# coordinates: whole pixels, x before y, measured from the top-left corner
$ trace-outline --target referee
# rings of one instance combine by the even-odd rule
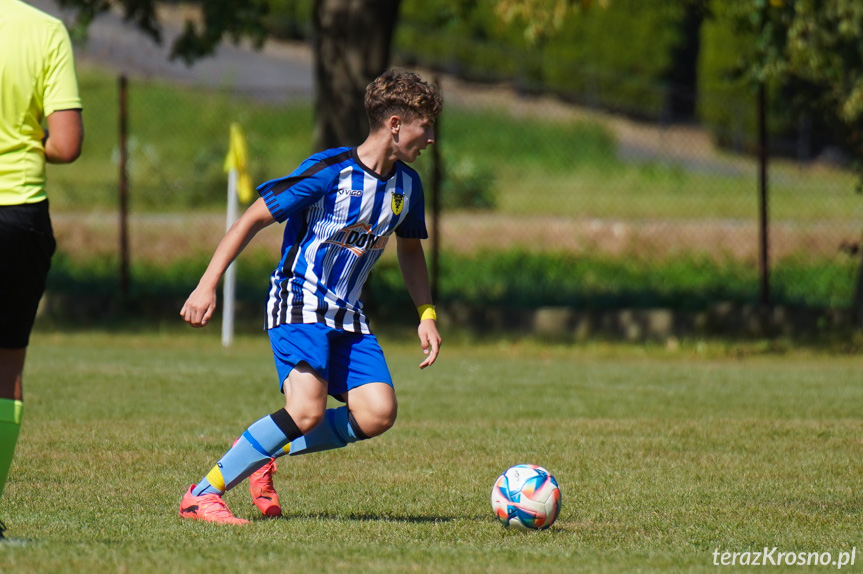
[[[71,163],[80,155],[83,138],[81,106],[70,39],[63,22],[18,0],[0,0],[0,496],[3,491],[20,428],[23,406],[22,375],[29,338],[38,305],[45,288],[47,274],[55,247],[45,187],[45,163]],[[6,527],[0,521],[0,539]],[[48,129],[41,127],[44,119]]]

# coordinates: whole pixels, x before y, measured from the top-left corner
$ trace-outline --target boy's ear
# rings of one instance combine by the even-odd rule
[[[392,115],[388,120],[387,127],[391,132],[394,135],[398,133],[402,121],[400,117],[396,115]]]

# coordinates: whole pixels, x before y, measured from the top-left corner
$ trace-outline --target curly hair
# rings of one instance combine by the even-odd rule
[[[375,131],[383,126],[388,117],[400,114],[406,122],[419,118],[437,119],[442,109],[442,98],[435,87],[426,82],[417,73],[396,69],[389,69],[367,86],[364,101],[371,131]]]

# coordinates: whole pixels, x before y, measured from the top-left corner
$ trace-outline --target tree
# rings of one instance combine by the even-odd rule
[[[827,109],[832,109],[841,121],[849,148],[853,150],[858,174],[858,193],[863,189],[863,100],[863,5],[857,0],[798,0],[793,6],[788,25],[787,57],[776,62],[777,74],[788,73],[804,78],[822,87],[821,102]],[[863,327],[863,249],[860,242],[855,247],[861,257],[856,286],[854,303],[856,308],[858,326]],[[782,7],[789,12],[792,7]]]
[[[365,86],[389,66],[391,45],[401,0],[315,0],[313,19],[313,40],[315,91],[315,148],[320,149],[345,145],[358,145],[368,130],[363,103]],[[268,2],[264,0],[207,0],[200,3],[200,17],[198,21],[186,20],[183,33],[172,44],[170,57],[180,59],[189,64],[213,54],[225,37],[235,43],[246,37],[259,49],[267,38],[263,21],[268,12]],[[158,44],[163,40],[155,0],[72,0],[58,0],[60,5],[77,10],[73,36],[82,38],[92,20],[111,8],[114,3],[120,6],[127,21],[132,21]]]
[[[316,129],[314,139],[317,147],[322,148],[338,145],[359,145],[368,131],[363,99],[366,86],[389,66],[392,40],[398,16],[400,0],[316,0],[313,17],[313,49],[315,56],[315,67],[314,71],[316,91],[315,105]]]
[[[678,0],[698,7],[708,15],[723,11],[740,31],[755,38],[751,48],[740,57],[739,75],[763,95],[764,86],[808,86],[806,107],[827,114],[826,120],[835,124],[838,132],[844,135],[846,147],[851,150],[858,175],[857,192],[863,190],[863,3],[858,0],[742,0],[731,2],[720,0]],[[594,4],[591,0],[498,0],[498,14],[506,21],[518,20],[525,25],[525,37],[531,39],[554,33],[565,18]],[[859,327],[863,325],[863,240],[854,249],[861,257],[854,299]],[[607,5],[615,0],[597,0],[596,4]]]
[[[861,128],[863,117],[863,3],[858,0],[741,0],[733,2],[718,0],[677,0],[701,9],[708,15],[723,11],[739,30],[753,36],[755,40],[749,51],[741,55],[740,74],[755,86],[770,82],[784,86],[794,81],[807,82],[815,87],[813,104],[832,113],[846,129],[847,142],[856,152],[857,166],[863,182],[863,134]],[[497,12],[504,21],[520,21],[525,25],[525,37],[532,39],[555,33],[565,18],[596,5],[606,7],[615,0],[497,0]]]

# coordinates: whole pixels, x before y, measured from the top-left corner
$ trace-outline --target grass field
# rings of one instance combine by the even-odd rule
[[[606,572],[715,571],[713,551],[832,552],[834,558],[861,545],[863,393],[863,357],[824,354],[804,349],[768,352],[756,344],[732,346],[714,342],[685,342],[675,348],[594,344],[574,347],[448,341],[438,364],[426,371],[416,369],[422,357],[411,335],[382,337],[401,400],[397,427],[379,439],[326,453],[282,460],[275,482],[285,504],[286,520],[258,520],[244,486],[226,496],[236,514],[254,520],[249,528],[226,527],[182,521],[175,515],[183,489],[203,475],[247,424],[281,407],[266,337],[240,337],[230,350],[221,349],[217,331],[166,330],[155,334],[37,332],[32,342],[26,376],[24,425],[10,479],[0,505],[0,515],[21,545],[0,545],[0,570],[14,573],[113,572]],[[550,531],[524,535],[506,532],[493,520],[488,499],[493,480],[506,466],[523,462],[542,464],[558,477],[563,495],[563,514]]]

